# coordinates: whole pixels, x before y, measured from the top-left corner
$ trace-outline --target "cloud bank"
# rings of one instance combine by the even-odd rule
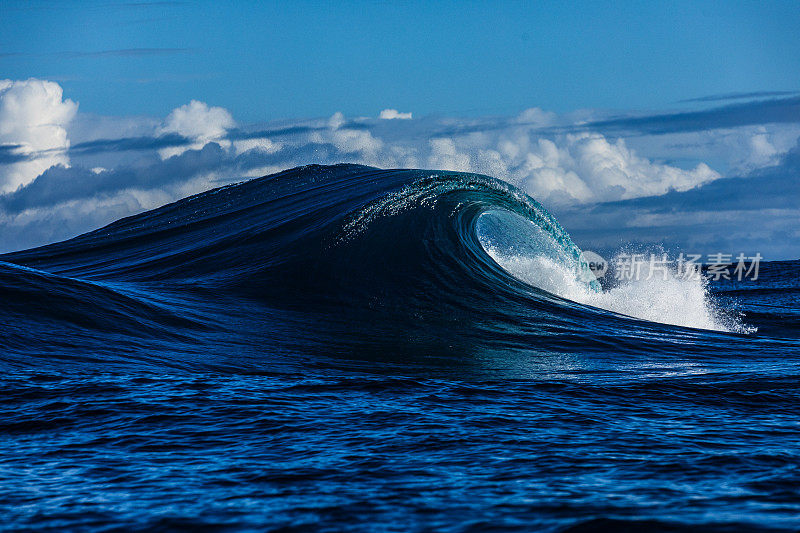
[[[217,186],[305,164],[351,162],[388,168],[411,167],[477,172],[492,175],[517,185],[552,209],[585,248],[609,248],[629,242],[714,246],[729,242],[727,230],[705,224],[717,213],[740,216],[743,212],[771,224],[761,230],[743,224],[738,241],[754,247],[767,238],[785,241],[800,211],[799,196],[772,194],[781,185],[788,192],[800,169],[797,159],[800,120],[754,123],[753,115],[763,108],[793,109],[793,98],[779,98],[766,105],[763,100],[688,113],[619,117],[592,110],[560,115],[532,107],[515,116],[466,118],[432,117],[412,118],[412,114],[385,108],[377,118],[348,117],[336,112],[329,117],[250,125],[239,125],[227,110],[194,100],[173,110],[165,118],[76,116],[77,104],[64,99],[59,84],[38,79],[0,84],[0,251],[9,251],[67,238],[120,218]],[[796,245],[775,245],[772,252],[778,257],[800,255]]]
[[[0,80],[0,147],[5,155],[17,157],[0,168],[0,193],[7,193],[31,182],[45,170],[55,165],[68,165],[69,159],[67,152],[69,145],[66,127],[77,112],[77,104],[69,100],[64,100],[62,88],[56,83],[42,80],[30,79],[23,81]]]

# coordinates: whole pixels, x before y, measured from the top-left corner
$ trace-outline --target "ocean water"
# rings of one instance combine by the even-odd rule
[[[44,531],[329,531],[697,531],[797,531],[800,522],[800,261],[761,263],[758,279],[703,281],[672,276],[600,286],[565,230],[538,203],[501,181],[470,174],[337,165],[305,167],[207,192],[119,222],[66,242],[0,256],[0,512],[5,530]]]

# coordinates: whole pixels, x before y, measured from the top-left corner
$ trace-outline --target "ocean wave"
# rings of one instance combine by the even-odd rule
[[[5,359],[17,365],[26,351],[55,352],[64,357],[103,345],[109,351],[153,355],[153,343],[159,343],[158,353],[169,352],[168,365],[263,365],[265,350],[273,363],[277,353],[373,354],[387,350],[399,357],[429,353],[508,351],[546,353],[616,349],[624,353],[679,354],[687,339],[711,351],[731,349],[736,335],[754,332],[712,296],[707,284],[672,277],[633,282],[602,290],[567,231],[538,202],[503,181],[475,174],[418,170],[383,170],[356,165],[303,167],[203,193],[60,243],[0,256],[0,294],[9,304],[0,314],[18,326],[1,334],[12,347]],[[68,348],[54,339],[59,328],[70,328],[73,341]],[[231,353],[245,354],[233,361]]]

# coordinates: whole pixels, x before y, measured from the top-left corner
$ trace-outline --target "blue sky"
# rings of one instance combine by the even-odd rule
[[[4,2],[0,23],[0,73],[10,79],[36,77],[57,81],[85,112],[109,115],[145,114],[162,116],[191,98],[227,108],[240,120],[253,122],[283,118],[323,116],[337,110],[349,115],[371,115],[389,106],[411,110],[418,116],[431,114],[462,115],[512,114],[535,105],[558,113],[583,108],[638,110],[674,107],[681,100],[711,95],[800,88],[800,10],[795,2],[396,2]]]
[[[61,240],[204,190],[305,164],[351,162],[376,166],[443,169],[487,173],[520,187],[553,211],[582,248],[608,253],[632,245],[690,253],[760,253],[767,259],[800,258],[800,38],[800,9],[795,2],[560,3],[418,2],[313,3],[309,2],[6,2],[0,7],[0,253]]]

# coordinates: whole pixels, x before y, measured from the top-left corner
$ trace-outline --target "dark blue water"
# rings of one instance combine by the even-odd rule
[[[347,165],[306,167],[201,194],[65,242],[0,257],[0,367],[3,371],[0,415],[0,514],[5,529],[55,531],[423,530],[674,531],[798,530],[800,523],[800,261],[762,263],[758,280],[699,282],[668,280],[604,286],[586,281],[578,250],[558,222],[534,201],[504,183],[476,175],[422,171],[388,171]]]

